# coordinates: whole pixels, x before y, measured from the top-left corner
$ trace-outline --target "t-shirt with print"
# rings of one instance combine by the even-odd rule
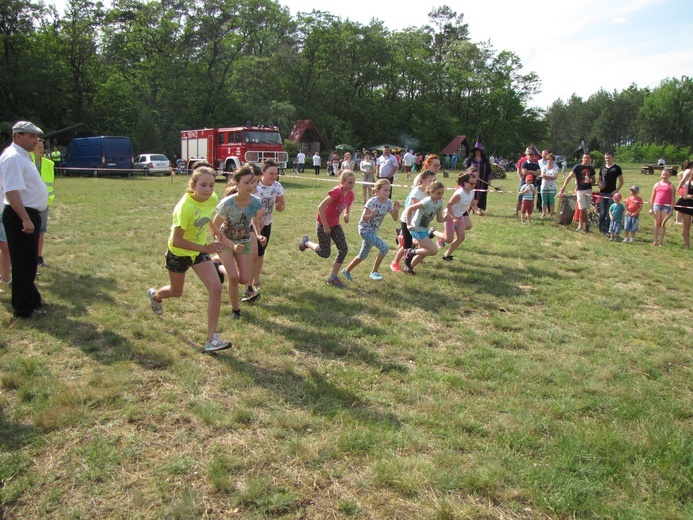
[[[284,188],[280,183],[276,181],[269,186],[264,185],[261,180],[257,186],[257,196],[261,200],[264,211],[263,224],[266,226],[272,223],[273,219],[273,214],[277,198],[284,195]]]
[[[173,223],[171,229],[171,234],[168,241],[168,247],[171,253],[178,256],[196,258],[200,253],[197,251],[193,251],[176,247],[173,246],[173,237],[175,228],[179,227],[184,231],[183,239],[199,245],[205,245],[207,241],[207,233],[208,223],[212,221],[218,201],[218,197],[214,192],[208,200],[202,202],[195,200],[191,194],[187,193],[180,199],[173,211]]]
[[[354,195],[353,191],[350,191],[345,195],[341,185],[334,188],[328,192],[328,196],[333,200],[325,209],[325,213],[327,220],[327,227],[333,227],[339,225],[342,212],[354,203]],[[322,222],[319,212],[317,219],[321,224]]]
[[[548,180],[543,177],[544,174],[547,174],[551,176],[557,176],[558,172],[558,167],[554,164],[553,169],[546,166],[541,167],[542,180],[541,189],[543,191],[557,191],[557,187],[556,180]]]
[[[604,183],[604,188],[601,192],[610,194],[616,191],[617,180],[622,174],[622,170],[617,164],[613,164],[609,167],[604,166],[600,172],[600,178]]]
[[[424,192],[419,186],[414,186],[411,190],[407,197],[405,199],[405,209],[412,204],[412,200],[416,198],[418,202],[422,200],[427,196]],[[406,215],[404,211],[403,211],[399,221],[406,224]]]
[[[217,206],[216,210],[218,215],[224,219],[221,229],[225,236],[237,244],[250,241],[250,232],[251,220],[262,207],[262,201],[257,197],[251,194],[251,201],[246,207],[242,208],[237,206],[236,202],[237,194],[232,194],[222,199]]]
[[[438,212],[443,207],[443,200],[434,201],[429,195],[419,202],[424,206],[416,210],[412,220],[412,224],[417,232],[428,231],[431,222],[435,219]]]
[[[394,209],[394,205],[390,199],[386,199],[383,203],[376,197],[370,198],[364,207],[374,212],[374,215],[368,221],[364,221],[362,217],[358,225],[359,234],[362,231],[373,231],[377,233],[386,215]]]
[[[575,165],[572,170],[575,176],[577,183],[577,191],[592,190],[592,181],[595,177],[596,173],[594,169],[590,164],[586,166],[580,163]]]

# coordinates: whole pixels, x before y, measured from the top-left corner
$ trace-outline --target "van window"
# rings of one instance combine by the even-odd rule
[[[237,143],[241,143],[242,141],[242,136],[241,132],[234,132],[234,142]]]
[[[224,138],[225,134],[221,132],[218,135],[218,144],[224,144],[225,142]]]

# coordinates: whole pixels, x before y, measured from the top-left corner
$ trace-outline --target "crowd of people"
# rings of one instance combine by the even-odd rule
[[[445,202],[445,185],[437,179],[442,160],[432,153],[418,161],[418,155],[408,150],[400,162],[387,146],[379,154],[349,152],[329,162],[338,182],[318,204],[315,226],[317,242],[304,235],[297,245],[300,251],[311,250],[323,259],[331,258],[333,243],[338,251],[325,282],[340,289],[354,280],[354,270],[367,259],[373,247],[378,251],[368,277],[375,282],[384,280],[380,267],[391,249],[378,233],[388,213],[400,226],[397,230],[397,249],[389,266],[392,272],[414,275],[419,264],[443,251],[442,260],[450,263],[472,226],[471,214],[484,215],[493,174],[482,143],[476,143],[464,161],[466,169],[457,175],[457,188]],[[175,207],[165,257],[169,284],[146,291],[152,312],[162,316],[164,300],[182,296],[187,272],[192,268],[208,291],[206,353],[231,348],[231,343],[219,337],[217,330],[225,279],[234,320],[241,317],[241,302],[252,303],[260,298],[263,263],[271,235],[274,212],[283,212],[286,206],[277,163],[269,159],[260,165],[248,163],[235,171],[221,200],[215,193],[216,172],[210,163],[196,164],[185,192]],[[13,126],[13,142],[0,155],[0,194],[4,201],[0,231],[0,290],[11,288],[14,315],[23,318],[45,315],[44,304],[35,282],[38,265],[46,266],[41,250],[49,205],[53,198],[52,162],[43,156],[42,129],[25,120]],[[645,202],[639,195],[639,186],[630,186],[630,196],[622,203],[623,173],[610,152],[605,153],[605,166],[597,173],[587,152],[557,187],[558,169],[553,154],[544,150],[539,160],[533,147],[528,147],[516,165],[519,184],[516,214],[522,223],[531,224],[535,205],[546,219],[556,214],[556,204],[574,178],[577,203],[575,212],[579,231],[588,232],[587,210],[596,202],[599,209],[599,231],[615,242],[625,232],[624,242],[633,242]],[[653,187],[648,209],[655,222],[653,246],[663,245],[668,220],[676,211],[681,219],[685,249],[690,249],[690,230],[693,211],[692,161],[684,165],[677,185],[669,179],[673,172],[664,166],[660,179]],[[361,243],[360,252],[343,268],[350,248],[341,223],[349,223],[355,199],[356,171],[361,171],[363,206],[357,225]],[[392,187],[399,170],[414,178],[403,204],[392,200]],[[318,176],[320,165],[318,153],[314,166]],[[208,229],[215,239],[208,242]]]

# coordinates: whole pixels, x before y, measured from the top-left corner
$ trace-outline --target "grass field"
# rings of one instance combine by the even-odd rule
[[[362,519],[543,518],[693,518],[692,253],[683,249],[679,226],[671,226],[664,247],[651,248],[652,218],[643,214],[636,244],[609,243],[596,232],[585,236],[537,217],[533,226],[522,226],[513,217],[514,195],[490,193],[488,216],[474,219],[474,227],[451,263],[429,258],[412,277],[383,268],[384,282],[367,279],[375,253],[353,272],[355,281],[342,291],[324,284],[332,262],[296,248],[300,236],[314,233],[315,208],[332,184],[308,174],[280,178],[286,190],[287,211],[276,215],[265,265],[262,299],[235,322],[225,294],[220,326],[221,336],[233,340],[235,349],[212,356],[203,354],[206,293],[200,281],[191,274],[182,299],[165,301],[163,318],[152,314],[145,290],[168,282],[163,263],[172,210],[184,190],[187,177],[114,179],[58,178],[44,254],[49,267],[40,270],[38,285],[50,306],[49,317],[35,322],[13,319],[8,294],[0,297],[0,518],[357,518]],[[656,179],[628,168],[625,186],[637,182],[646,201]],[[346,229],[352,259],[359,249],[356,217]],[[380,233],[393,247],[395,223],[388,217]],[[502,189],[516,190],[515,179],[495,182]],[[354,218],[363,208],[358,185]],[[398,188],[394,197],[403,201],[406,189]]]

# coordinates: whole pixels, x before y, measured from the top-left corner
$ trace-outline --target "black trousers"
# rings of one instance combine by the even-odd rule
[[[30,234],[24,232],[21,219],[10,205],[6,205],[2,217],[5,230],[7,237],[12,269],[12,292],[11,303],[16,317],[28,317],[41,306],[41,296],[35,284],[38,264],[38,247],[40,234],[41,218],[38,210],[31,208],[25,208],[34,226],[34,232]]]

